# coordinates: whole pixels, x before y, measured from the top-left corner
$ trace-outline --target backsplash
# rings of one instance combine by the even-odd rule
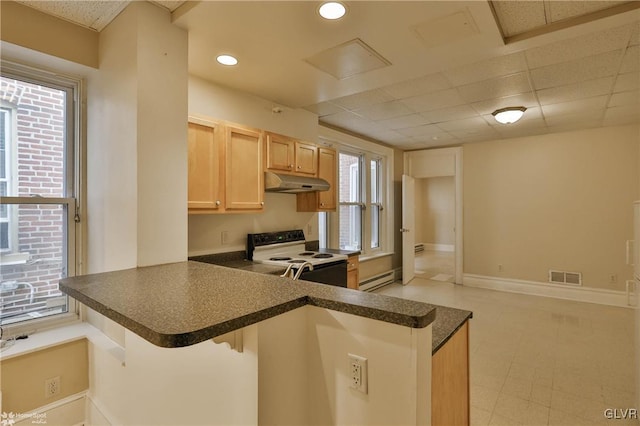
[[[300,213],[296,211],[296,196],[292,194],[265,193],[265,212],[253,214],[249,213],[217,215],[189,215],[188,226],[188,255],[193,256],[242,250],[246,250],[246,238],[248,233],[259,233],[295,229],[303,229],[306,240],[318,240],[318,218],[317,213]]]

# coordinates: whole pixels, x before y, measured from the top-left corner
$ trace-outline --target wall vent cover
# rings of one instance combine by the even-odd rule
[[[559,271],[555,270],[549,270],[549,282],[551,283],[567,285],[578,286],[582,286],[582,274],[578,272]]]

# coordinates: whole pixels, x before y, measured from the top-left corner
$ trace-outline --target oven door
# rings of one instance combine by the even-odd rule
[[[341,260],[343,261],[329,263],[315,266],[313,272],[305,268],[299,279],[304,280],[321,283],[347,288],[347,264],[346,260]]]

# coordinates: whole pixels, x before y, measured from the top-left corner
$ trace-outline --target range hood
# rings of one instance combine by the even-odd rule
[[[330,189],[330,185],[326,180],[318,178],[280,174],[272,172],[265,172],[265,191],[270,192],[298,193],[302,192],[321,191],[326,191]]]

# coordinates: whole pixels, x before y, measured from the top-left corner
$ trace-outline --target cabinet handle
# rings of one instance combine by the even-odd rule
[[[297,166],[298,170],[299,169],[303,168],[301,166]]]
[[[261,204],[263,207],[265,203],[264,202],[263,200],[260,204]]]
[[[323,207],[324,207],[325,203],[320,203],[320,206]]]
[[[292,168],[293,168],[293,165],[291,164],[287,167]]]
[[[215,202],[216,206],[220,206],[221,204],[222,203],[218,200]]]

